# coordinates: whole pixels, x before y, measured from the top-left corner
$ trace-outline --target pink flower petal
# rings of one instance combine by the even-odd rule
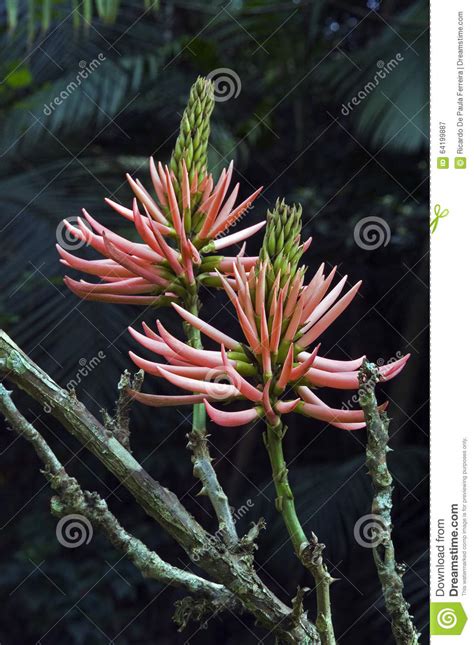
[[[184,405],[192,405],[197,403],[201,403],[205,400],[205,396],[201,394],[195,395],[182,395],[178,396],[166,395],[155,395],[142,393],[132,390],[128,390],[128,392],[133,399],[145,405],[153,407],[164,407]]]
[[[259,415],[257,408],[253,408],[232,412],[218,410],[211,405],[208,400],[204,401],[207,413],[212,420],[217,424],[226,427],[233,427],[245,425],[257,419]]]
[[[298,340],[298,346],[305,347],[316,340],[343,312],[352,301],[356,294],[362,283],[360,280],[352,289],[348,292],[310,329]]]

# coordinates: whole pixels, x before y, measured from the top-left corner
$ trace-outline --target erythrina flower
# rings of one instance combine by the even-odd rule
[[[142,242],[134,242],[113,232],[94,219],[87,211],[83,210],[84,220],[78,216],[76,227],[64,219],[64,225],[73,236],[91,246],[106,259],[86,260],[76,257],[57,244],[62,263],[69,267],[99,277],[102,282],[92,283],[65,278],[65,284],[82,299],[135,304],[166,304],[186,294],[186,290],[197,281],[210,285],[221,284],[216,271],[231,273],[235,257],[225,257],[216,253],[229,246],[244,241],[264,226],[265,221],[228,235],[230,229],[246,212],[260,192],[261,187],[240,203],[236,204],[239,184],[228,194],[232,176],[232,164],[222,172],[218,181],[214,187],[212,175],[206,173],[200,182],[197,171],[191,176],[186,167],[185,160],[181,160],[181,180],[179,184],[173,172],[150,159],[150,172],[156,198],[152,197],[140,182],[126,175],[135,196],[131,210],[109,199],[105,201],[122,216],[133,223]],[[257,258],[243,257],[241,261],[246,271],[254,264]]]
[[[247,272],[241,258],[236,259],[233,269],[233,282],[221,274],[222,284],[235,309],[245,340],[239,341],[210,325],[178,305],[172,305],[185,321],[220,345],[220,351],[191,348],[173,336],[157,321],[158,334],[144,324],[144,335],[130,328],[131,335],[146,348],[167,359],[168,365],[146,360],[131,352],[130,356],[136,365],[152,375],[163,377],[174,385],[193,393],[180,396],[149,395],[133,392],[134,397],[145,404],[157,406],[186,404],[204,401],[209,417],[222,426],[237,426],[265,417],[270,426],[276,426],[281,416],[293,411],[328,423],[341,429],[354,430],[365,427],[363,410],[332,409],[313,393],[313,388],[358,389],[358,369],[365,357],[349,361],[333,360],[319,355],[320,345],[309,351],[309,348],[345,310],[354,298],[361,284],[357,283],[341,297],[347,275],[330,289],[336,274],[336,267],[326,276],[322,264],[309,284],[304,284],[305,267],[296,266],[308,243],[300,244],[301,210],[279,202],[274,212],[270,214],[261,255],[256,265]],[[390,380],[402,370],[408,359],[409,355],[380,368],[382,380]],[[211,403],[233,401],[243,399],[253,403],[249,409],[224,412]],[[288,399],[286,393],[290,390],[297,392],[297,398]],[[229,383],[218,382],[224,375]]]

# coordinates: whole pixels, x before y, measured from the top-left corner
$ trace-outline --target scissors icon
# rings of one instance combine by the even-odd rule
[[[449,214],[449,210],[445,209],[441,210],[441,208],[440,204],[436,204],[434,207],[434,213],[435,217],[433,219],[430,223],[431,234],[432,233],[433,234],[437,228],[439,220],[445,217]]]

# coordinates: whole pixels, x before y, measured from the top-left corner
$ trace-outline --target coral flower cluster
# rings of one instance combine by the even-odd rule
[[[232,165],[223,171],[215,186],[211,174],[205,173],[200,181],[197,171],[189,172],[183,159],[180,164],[179,181],[173,172],[150,159],[150,171],[155,197],[150,194],[140,182],[127,175],[127,179],[134,194],[133,205],[131,210],[109,199],[105,200],[115,211],[133,224],[140,241],[132,241],[115,233],[98,222],[87,211],[83,211],[84,218],[78,217],[76,226],[64,219],[64,225],[72,236],[90,246],[101,255],[104,259],[88,260],[79,258],[58,245],[61,262],[71,268],[97,277],[101,282],[92,283],[65,277],[65,283],[75,294],[84,299],[128,304],[163,305],[185,296],[188,289],[199,281],[204,284],[217,286],[221,283],[216,271],[230,274],[236,257],[225,257],[219,254],[222,249],[246,239],[264,226],[264,221],[234,233],[228,231],[247,211],[261,190],[257,190],[237,205],[238,184],[229,192],[232,176]],[[254,264],[257,258],[246,257],[240,260],[246,271]]]
[[[172,335],[157,320],[157,333],[144,323],[144,334],[130,329],[132,335],[142,346],[166,359],[167,364],[147,360],[131,352],[131,357],[136,365],[152,375],[161,377],[189,393],[176,396],[151,395],[134,392],[133,397],[146,404],[157,406],[204,402],[209,416],[221,426],[239,426],[264,417],[270,426],[278,425],[281,416],[293,411],[346,430],[356,430],[365,426],[362,410],[330,408],[314,392],[314,388],[358,389],[358,370],[364,358],[347,361],[331,359],[320,355],[320,345],[310,348],[345,310],[356,295],[361,283],[356,284],[342,295],[347,279],[346,275],[334,285],[336,267],[326,276],[322,264],[310,282],[304,283],[305,267],[298,267],[298,262],[307,245],[300,242],[301,210],[280,202],[269,216],[263,248],[258,262],[247,272],[243,258],[235,259],[232,278],[219,274],[224,289],[235,310],[244,337],[241,341],[212,326],[178,305],[173,305],[184,321],[221,346],[214,351],[190,347]],[[383,380],[391,379],[404,368],[408,355],[379,369]],[[215,402],[227,403],[244,400],[252,405],[243,409],[230,411],[216,408]]]

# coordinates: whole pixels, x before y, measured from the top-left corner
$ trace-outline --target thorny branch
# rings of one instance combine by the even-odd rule
[[[64,467],[42,435],[38,431],[18,410],[12,400],[10,393],[0,383],[0,410],[12,429],[30,443],[45,467],[42,472],[56,494],[51,501],[51,508],[53,515],[60,517],[72,514],[80,515],[88,520],[94,526],[104,532],[111,544],[125,556],[130,559],[143,576],[157,580],[167,585],[182,587],[191,592],[203,596],[201,603],[203,607],[207,604],[208,610],[215,612],[217,607],[238,612],[241,608],[239,601],[222,585],[214,583],[194,574],[169,564],[160,558],[158,554],[148,549],[143,542],[130,534],[119,522],[109,509],[106,502],[95,492],[83,491],[75,478],[69,476]]]
[[[396,563],[394,546],[392,538],[392,479],[387,462],[390,420],[385,412],[379,412],[375,395],[375,387],[380,378],[376,365],[364,360],[359,372],[359,403],[364,412],[367,430],[366,464],[373,484],[374,494],[372,505],[372,513],[378,521],[374,522],[373,545],[372,549],[375,563],[383,592],[387,610],[391,618],[393,634],[397,645],[416,645],[419,641],[419,634],[413,623],[409,610],[409,605],[404,598],[402,576],[404,572],[404,566]]]
[[[317,629],[303,614],[295,624],[295,617],[292,609],[283,603],[267,588],[257,575],[253,567],[253,558],[248,542],[230,552],[223,543],[216,545],[212,538],[183,506],[175,495],[148,474],[124,446],[76,398],[65,391],[31,360],[4,332],[0,332],[0,373],[26,392],[49,412],[103,464],[128,489],[145,511],[163,527],[187,553],[193,562],[199,566],[217,583],[222,585],[238,599],[247,611],[253,614],[259,624],[274,633],[280,643],[317,645],[321,642]]]

